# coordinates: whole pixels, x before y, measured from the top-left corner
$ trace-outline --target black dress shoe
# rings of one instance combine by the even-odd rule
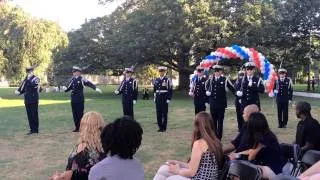
[[[164,132],[164,130],[160,129],[159,128],[158,132]]]
[[[30,135],[34,133],[30,131],[31,132],[29,132],[25,135]]]
[[[80,131],[76,129],[71,132],[78,132]]]

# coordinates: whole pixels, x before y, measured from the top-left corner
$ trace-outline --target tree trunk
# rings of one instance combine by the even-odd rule
[[[189,76],[192,72],[191,73],[189,69],[188,71],[189,65],[188,53],[182,53],[178,62],[179,76],[179,81],[178,90],[188,90],[189,88]]]
[[[187,90],[188,92],[189,86],[189,82],[190,84],[189,79],[190,73],[186,71],[179,71],[179,81],[178,90]]]

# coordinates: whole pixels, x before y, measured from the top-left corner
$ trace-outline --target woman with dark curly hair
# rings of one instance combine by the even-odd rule
[[[107,155],[107,157],[92,168],[89,174],[89,180],[99,180],[103,179],[114,180],[144,180],[144,171],[141,163],[134,156],[141,144],[143,131],[139,123],[128,116],[124,116],[124,117],[117,119],[112,123],[108,124],[103,130],[101,137],[101,141],[104,151]]]

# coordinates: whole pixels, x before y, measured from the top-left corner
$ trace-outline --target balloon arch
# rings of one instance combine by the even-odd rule
[[[274,67],[264,55],[252,48],[247,48],[242,46],[234,45],[230,46],[232,47],[219,48],[214,52],[204,58],[200,64],[200,66],[204,67],[204,68],[208,69],[214,64],[223,59],[240,59],[242,60],[254,62],[257,67],[263,75],[263,79],[265,83],[266,91],[268,92],[269,96],[273,96],[273,93],[274,83],[277,78],[277,75],[274,69]]]

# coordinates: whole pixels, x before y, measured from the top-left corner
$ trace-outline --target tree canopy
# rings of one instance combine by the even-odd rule
[[[52,60],[55,53],[59,52],[60,49],[66,48],[68,41],[67,35],[57,24],[53,22],[35,18],[32,17],[21,9],[16,7],[13,7],[5,3],[0,3],[0,75],[9,79],[13,84],[21,79],[25,74],[25,67],[33,65],[37,65],[36,71],[42,76],[48,75],[48,71],[50,72],[52,68]]]

